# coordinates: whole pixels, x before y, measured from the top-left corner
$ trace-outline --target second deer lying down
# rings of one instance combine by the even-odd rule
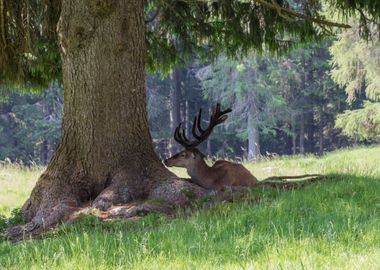
[[[271,186],[278,187],[270,181],[277,181],[287,179],[298,179],[308,177],[321,177],[321,175],[315,174],[310,174],[295,176],[279,176],[269,177],[259,182],[243,165],[223,160],[216,161],[212,167],[208,166],[205,161],[204,156],[196,147],[201,143],[208,138],[215,126],[223,122],[228,118],[227,114],[233,110],[229,109],[222,111],[220,109],[220,104],[217,105],[210,116],[210,121],[209,125],[206,129],[202,129],[201,124],[201,109],[195,117],[192,129],[192,134],[195,140],[191,141],[186,137],[185,132],[181,127],[181,123],[175,130],[174,139],[183,146],[185,147],[185,150],[164,161],[165,165],[169,167],[182,167],[186,168],[188,173],[191,178],[191,181],[205,188],[209,189],[220,190],[227,186],[252,186],[260,184],[268,184]],[[291,182],[286,182],[281,186],[286,187]]]

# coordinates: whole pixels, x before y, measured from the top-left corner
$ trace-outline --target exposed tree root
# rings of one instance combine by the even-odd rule
[[[61,202],[51,208],[49,212],[41,210],[37,212],[36,216],[32,220],[27,223],[23,225],[18,225],[7,229],[6,233],[11,239],[16,241],[36,236],[51,228],[55,226],[61,222],[65,222],[69,219],[71,214],[79,210],[79,208],[72,206],[72,203],[68,202]]]
[[[184,207],[191,206],[195,199],[201,198],[205,196],[209,191],[204,188],[185,180],[176,178],[178,179],[172,179],[168,181],[161,183],[152,189],[149,195],[150,198],[156,199],[164,202],[171,205],[175,205],[178,207]]]

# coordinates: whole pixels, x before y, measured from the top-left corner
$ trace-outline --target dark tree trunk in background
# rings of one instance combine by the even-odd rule
[[[297,136],[296,129],[296,115],[297,114],[293,113],[291,115],[291,123],[292,139],[292,154],[295,155],[296,153],[297,146],[296,145],[296,140]]]
[[[40,153],[40,162],[45,165],[45,163],[46,165],[49,159],[49,145],[47,140],[43,140],[42,144],[41,142]]]
[[[304,144],[305,140],[305,120],[304,111],[301,111],[300,116],[300,123],[299,140],[299,152],[300,154],[304,154],[305,152],[305,148]]]
[[[180,68],[174,68],[170,76],[171,81],[170,96],[170,130],[174,131],[176,127],[180,124],[181,120],[181,100],[182,96],[181,91],[181,73]],[[169,152],[171,156],[177,152],[178,152],[178,146],[173,137],[171,137],[169,147]]]
[[[189,139],[189,133],[190,129],[189,124],[190,126],[190,114],[189,103],[187,99],[185,101],[185,133]]]
[[[212,141],[210,137],[206,142],[206,151],[207,155],[212,156],[213,152],[211,151],[213,151],[212,146]],[[208,111],[208,115],[209,117],[212,113],[212,106],[210,106]]]
[[[62,11],[58,27],[59,40],[63,65],[64,109],[61,140],[46,170],[41,176],[23,208],[24,217],[29,223],[9,229],[8,233],[15,236],[40,231],[68,219],[72,212],[76,210],[84,203],[91,201],[93,206],[104,210],[110,206],[143,199],[152,196],[179,204],[187,202],[180,188],[187,185],[173,176],[162,164],[155,155],[150,134],[148,128],[145,89],[145,64],[146,54],[145,43],[144,0],[103,1],[103,6],[97,5],[98,1],[62,0]]]
[[[307,149],[306,151],[310,153],[314,153],[315,142],[314,138],[315,128],[314,114],[312,110],[311,110],[307,112],[306,117],[307,143]]]
[[[248,129],[248,158],[249,160],[256,159],[260,154],[260,142],[259,131],[257,126],[258,120],[255,112],[249,110],[248,115],[247,123]]]
[[[319,122],[318,139],[318,152],[319,154],[323,154],[324,150],[324,139],[323,135],[324,127],[324,105],[321,105],[319,109]]]

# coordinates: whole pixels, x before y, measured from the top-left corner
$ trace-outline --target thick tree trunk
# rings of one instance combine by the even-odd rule
[[[145,88],[145,68],[146,50],[145,46],[144,1],[135,0],[111,1],[63,0],[61,17],[58,26],[59,41],[63,65],[64,109],[61,140],[46,170],[41,176],[23,208],[23,213],[28,224],[8,229],[9,234],[17,237],[26,233],[35,233],[68,219],[72,213],[85,203],[91,201],[94,207],[104,210],[115,204],[122,204],[152,196],[183,205],[189,199],[180,191],[184,189],[200,194],[203,190],[175,178],[162,164],[154,152],[147,120]]]

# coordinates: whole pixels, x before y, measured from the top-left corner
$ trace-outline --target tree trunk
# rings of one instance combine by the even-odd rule
[[[324,150],[323,151],[324,143],[324,139],[323,135],[324,127],[324,105],[321,105],[319,109],[319,132],[318,130],[319,147],[318,152],[320,155],[323,154]]]
[[[304,154],[305,152],[304,142],[305,130],[305,120],[304,113],[305,112],[301,111],[300,116],[300,123],[299,140],[299,150],[300,154]]]
[[[260,148],[259,131],[257,127],[257,123],[258,121],[253,112],[249,111],[248,114],[247,127],[248,125],[248,158],[249,160],[256,159],[260,154]]]
[[[314,153],[315,149],[315,142],[314,138],[315,128],[314,114],[312,110],[308,112],[307,112],[306,116],[307,122],[306,126],[307,140],[307,146],[306,151],[310,153]]]
[[[199,194],[203,192],[201,188],[192,186],[179,180],[165,168],[155,155],[148,127],[146,107],[145,80],[145,61],[146,57],[144,13],[144,1],[135,0],[111,1],[103,1],[101,6],[99,1],[63,0],[61,17],[58,26],[59,43],[63,65],[64,109],[60,142],[45,172],[42,174],[22,210],[28,224],[11,228],[7,232],[15,237],[28,233],[37,233],[69,218],[72,213],[85,203],[91,202],[94,207],[104,210],[113,205],[139,200],[152,196],[181,205],[188,203],[188,199],[181,191],[185,189]]]
[[[189,137],[190,127],[190,118],[189,103],[187,99],[185,101],[185,133],[187,137]]]
[[[46,165],[49,159],[49,145],[47,140],[43,140],[42,144],[41,142],[40,153],[40,160],[41,164]]]
[[[296,153],[296,136],[297,138],[296,129],[296,115],[297,114],[293,113],[291,115],[291,123],[292,139],[292,154],[295,155]]]
[[[181,108],[180,104],[181,100],[181,82],[180,69],[178,68],[174,68],[170,76],[171,81],[170,96],[170,129],[174,131],[176,127],[180,124],[181,120]],[[169,150],[170,155],[174,155],[178,151],[178,147],[173,137],[170,139]]]
[[[212,141],[210,137],[206,142],[206,152],[209,157],[211,157],[213,153],[212,152]],[[208,112],[209,117],[212,113],[212,107],[210,107],[208,111]]]

